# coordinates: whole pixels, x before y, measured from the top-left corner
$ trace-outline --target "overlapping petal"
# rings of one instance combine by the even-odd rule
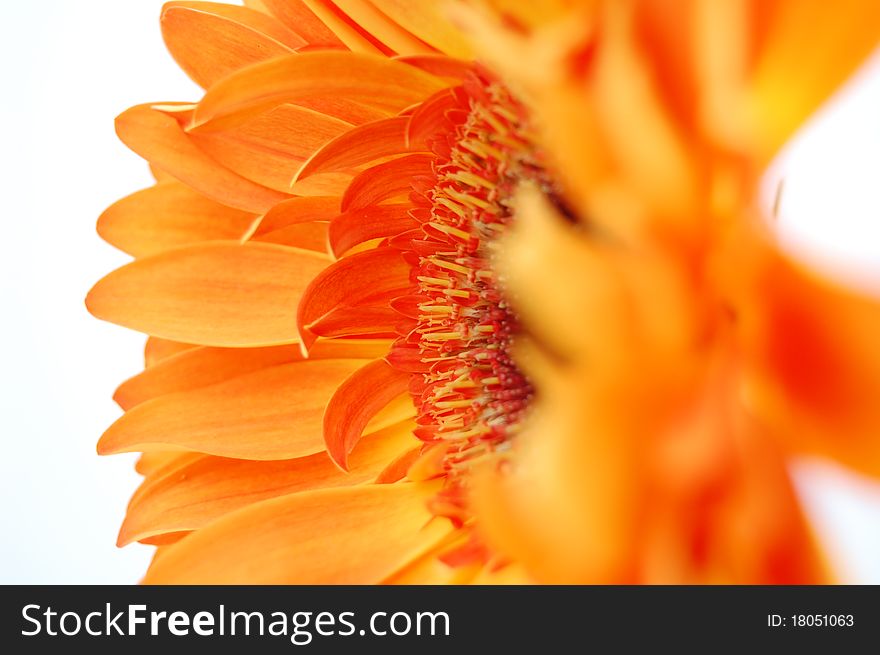
[[[376,583],[387,577],[443,538],[449,528],[431,520],[425,501],[437,487],[433,485],[401,484],[341,488],[299,493],[260,502],[237,511],[209,525],[162,552],[154,561],[144,580],[148,584],[173,582],[179,584],[258,584],[262,583],[289,584]]]
[[[323,453],[290,460],[257,461],[210,456],[180,457],[173,465],[167,466],[148,476],[132,498],[119,537],[120,545],[162,534],[197,530],[229,512],[266,499],[309,490],[358,485],[375,478],[385,465],[411,443],[411,424],[400,424],[380,431],[365,439],[352,454],[349,471],[343,472]]]
[[[97,317],[159,337],[190,343],[217,346],[262,346],[296,342],[296,306],[310,282],[330,262],[324,257],[311,251],[260,243],[208,242],[140,259],[115,271],[96,284],[87,297],[88,310]]]

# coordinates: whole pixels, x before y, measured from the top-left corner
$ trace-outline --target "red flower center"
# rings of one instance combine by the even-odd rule
[[[448,476],[451,490],[462,483],[460,473],[479,459],[504,448],[515,433],[534,391],[511,357],[511,341],[519,325],[506,302],[492,265],[494,242],[513,218],[511,203],[516,186],[524,179],[541,180],[544,174],[528,136],[524,111],[501,84],[484,79],[477,79],[427,102],[419,111],[441,117],[439,130],[427,141],[436,156],[431,175],[414,180],[411,200],[416,207],[411,213],[422,226],[399,236],[392,242],[404,251],[419,293],[398,298],[392,304],[405,318],[403,335],[394,344],[389,360],[395,367],[414,373],[409,388],[418,411],[416,436],[443,449],[441,472]]]

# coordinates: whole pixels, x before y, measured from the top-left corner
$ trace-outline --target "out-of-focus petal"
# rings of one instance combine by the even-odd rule
[[[855,70],[880,43],[880,4],[872,0],[846,0],[830,3],[819,0],[751,0],[758,39],[746,111],[757,133],[755,147],[761,163],[766,163],[795,131]]]
[[[880,403],[876,402],[880,379],[880,347],[876,338],[880,331],[880,301],[846,290],[809,272],[805,267],[775,253],[767,253],[751,282],[750,293],[743,301],[743,325],[753,376],[747,398],[763,418],[775,427],[787,447],[795,451],[827,455],[855,469],[875,476],[880,474]]]

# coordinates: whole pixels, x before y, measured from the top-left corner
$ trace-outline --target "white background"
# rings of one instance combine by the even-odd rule
[[[127,501],[139,479],[133,472],[133,456],[98,457],[93,449],[98,436],[120,413],[110,397],[117,384],[140,369],[143,337],[90,318],[82,301],[94,281],[128,259],[99,240],[93,228],[98,214],[116,199],[151,183],[146,165],[115,139],[112,118],[130,105],[146,101],[197,100],[199,90],[178,70],[162,45],[158,22],[162,0],[44,0],[6,3],[0,29],[2,80],[0,171],[3,226],[0,265],[0,321],[3,355],[0,365],[0,403],[2,536],[0,540],[0,583],[136,583],[152,551],[138,544],[117,550],[114,543]],[[780,223],[788,244],[807,253],[837,274],[868,288],[880,289],[880,73],[866,75],[856,90],[795,146],[776,174],[787,179]],[[880,582],[880,486],[820,462],[802,462],[795,471],[801,493],[841,576],[848,582]]]

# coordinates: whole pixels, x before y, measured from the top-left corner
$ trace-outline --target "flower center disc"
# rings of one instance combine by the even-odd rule
[[[393,345],[391,362],[414,373],[410,390],[418,412],[416,436],[443,449],[442,470],[453,487],[462,483],[460,474],[476,461],[504,448],[513,436],[534,391],[510,356],[510,345],[518,325],[501,292],[492,265],[492,246],[512,219],[511,200],[517,184],[524,179],[539,180],[543,174],[525,130],[525,114],[502,85],[481,79],[470,82],[453,91],[455,105],[442,107],[445,126],[427,141],[436,156],[432,179],[417,179],[412,186],[413,216],[421,222],[421,228],[405,235],[405,255],[412,266],[419,294],[396,299],[394,307],[417,323],[415,328]]]

